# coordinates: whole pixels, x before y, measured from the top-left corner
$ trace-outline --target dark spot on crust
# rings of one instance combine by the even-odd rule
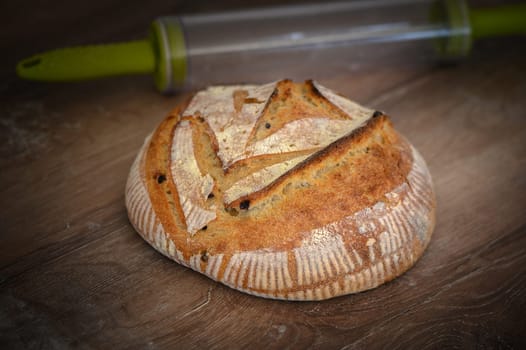
[[[207,262],[209,257],[208,258],[208,254],[207,251],[202,251],[201,254],[201,261],[203,262]]]
[[[209,199],[211,199],[215,197],[216,196],[212,193],[209,193],[207,197]]]
[[[166,182],[166,176],[163,174],[161,174],[157,176],[157,182],[160,184],[164,182],[165,180]]]
[[[307,80],[306,83],[307,85],[310,89],[314,96],[316,96],[320,98],[324,98],[324,97],[321,93],[316,87],[313,82],[313,80]]]
[[[240,209],[243,210],[248,210],[250,206],[250,200],[244,200],[240,202]]]
[[[225,208],[226,211],[232,216],[236,216],[240,213],[234,208],[230,208],[232,207],[228,208]]]
[[[380,116],[384,115],[384,113],[380,111],[376,111],[374,112],[372,117],[375,118],[379,117]]]
[[[206,224],[204,227],[203,226],[201,230],[207,230],[207,226]]]
[[[287,87],[283,93],[282,101],[283,100],[287,100],[292,94],[292,89],[291,87]]]
[[[265,122],[265,128],[269,129],[271,126],[271,124],[267,122],[266,124]]]
[[[244,101],[244,103],[249,104],[258,103],[262,103],[266,101],[263,101],[259,100],[256,98],[245,98]]]
[[[233,98],[234,108],[237,114],[241,111],[243,107],[244,101],[248,96],[248,92],[245,90],[237,90],[233,92]]]

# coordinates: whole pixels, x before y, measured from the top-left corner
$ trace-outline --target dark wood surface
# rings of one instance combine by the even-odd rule
[[[233,7],[240,2],[196,2],[168,1],[152,5],[137,1],[77,2],[56,1],[51,4],[33,1],[6,3],[0,17],[5,29],[1,31],[0,113],[0,349],[43,349],[88,348],[96,349],[283,348],[345,349],[362,348],[406,349],[411,348],[525,348],[526,337],[526,39],[483,40],[476,47],[470,59],[457,65],[382,65],[366,72],[335,72],[321,83],[392,116],[396,127],[414,143],[427,160],[434,180],[438,203],[436,231],[429,247],[416,266],[399,278],[371,291],[320,302],[288,302],[267,300],[239,293],[166,259],[149,247],[134,231],[127,219],[123,198],[124,185],[131,163],[144,138],[182,96],[167,97],[155,93],[150,77],[129,77],[70,84],[44,84],[17,80],[12,69],[16,61],[35,52],[65,45],[139,38],[155,15]]]

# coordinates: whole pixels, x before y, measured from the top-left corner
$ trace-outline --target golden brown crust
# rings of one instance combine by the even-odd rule
[[[378,284],[393,278],[411,266],[427,245],[434,223],[434,197],[425,167],[414,159],[414,148],[394,130],[388,117],[381,113],[371,113],[370,118],[347,134],[324,147],[314,149],[311,155],[305,150],[242,159],[225,168],[217,154],[219,143],[204,114],[198,112],[188,116],[184,113],[193,98],[192,96],[175,108],[155,131],[145,149],[144,162],[144,181],[154,213],[161,224],[168,240],[181,255],[183,261],[190,261],[195,257],[201,257],[196,269],[216,272],[207,274],[239,289],[267,296],[266,284],[256,288],[249,273],[230,283],[232,260],[243,252],[275,252],[281,254],[278,260],[286,265],[290,283],[284,274],[281,282],[290,295],[311,290],[331,289],[319,295],[340,295],[345,286],[342,273],[346,269],[335,267],[333,272],[324,271],[326,278],[309,281],[295,281],[293,276],[311,278],[300,264],[302,252],[320,229],[338,246],[345,247],[354,264],[373,269],[373,263],[367,259],[377,250],[384,254],[388,246],[377,247],[382,231],[369,234],[356,233],[363,229],[352,216],[368,212],[383,202],[390,208],[394,198],[407,196],[407,207],[412,195],[422,208],[422,215],[408,224],[401,219],[400,230],[424,238],[408,240],[406,249],[411,252],[411,259],[396,261],[399,266],[383,278]],[[215,208],[217,217],[192,235],[187,231],[187,221],[174,176],[171,151],[176,128],[183,122],[193,129],[192,136],[197,164],[201,172],[209,174],[214,179],[214,187],[205,200],[206,209]],[[272,132],[259,130],[261,126],[271,122],[273,127],[283,126],[293,121],[318,115],[324,110],[327,119],[353,120],[353,117],[329,101],[312,82],[296,84],[286,80],[277,84],[250,134],[248,145],[269,136]],[[307,157],[263,187],[227,203],[223,201],[225,193],[236,181],[267,167],[299,156]],[[257,103],[241,86],[232,95],[234,113],[241,113],[245,103]],[[408,192],[410,172],[418,174],[417,164],[425,173],[414,178],[421,188],[413,194]],[[404,216],[393,211],[393,222]],[[304,294],[296,299],[318,299]],[[212,262],[214,256],[221,256],[221,262]],[[336,229],[337,235],[326,234]]]
[[[272,242],[275,249],[290,248],[301,236],[302,232],[309,231],[371,205],[381,199],[384,194],[402,183],[410,168],[410,156],[408,147],[397,135],[386,115],[370,119],[367,124],[315,154],[288,172],[263,190],[242,197],[226,206],[216,221],[208,225],[206,232],[196,235],[188,244],[187,249],[181,249],[188,257],[199,251],[208,250],[218,253],[230,254],[237,251],[263,249],[268,242]],[[148,151],[146,167],[155,174],[169,174],[167,183],[170,193],[161,190],[155,175],[148,178],[148,190],[153,194],[152,203],[167,231],[173,233],[173,238],[179,248],[187,245],[187,233],[182,226],[186,222],[177,197],[177,190],[170,174],[170,164],[168,148],[177,122],[181,119],[180,112],[183,108],[175,109],[158,128],[152,138]],[[312,183],[308,188],[299,188],[290,192],[278,202],[272,202],[272,210],[257,213],[257,220],[252,220],[251,210],[244,211],[238,208],[241,202],[249,199],[252,206],[262,200],[283,192],[287,181],[306,179]],[[321,178],[317,178],[316,173],[326,170],[327,164],[334,164],[342,162],[337,169],[328,172]],[[292,233],[287,240],[281,240],[283,231]],[[212,236],[217,226],[221,228],[221,235]],[[375,138],[382,138],[389,143],[383,144],[375,142]],[[333,204],[326,204],[326,198],[332,198]],[[347,154],[352,149],[354,156]],[[234,216],[229,209],[236,211]]]
[[[314,85],[311,79],[302,84],[293,83],[291,80],[282,80],[276,84],[276,87],[266,104],[261,117],[258,120],[254,128],[250,139],[254,142],[270,135],[274,130],[279,129],[286,123],[294,120],[322,115],[327,118],[344,120],[349,119],[349,115],[327,100]]]

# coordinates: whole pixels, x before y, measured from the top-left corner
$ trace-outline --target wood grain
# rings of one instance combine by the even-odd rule
[[[233,7],[240,2],[169,2],[147,5],[142,2],[91,2],[76,6],[56,1],[54,11],[32,0],[20,7],[9,4],[0,16],[9,29],[3,32],[0,95],[0,348],[87,349],[299,348],[327,349],[384,348],[518,348],[526,346],[526,103],[526,47],[524,38],[482,41],[467,62],[447,67],[428,65],[385,65],[373,71],[329,75],[322,83],[362,103],[393,115],[395,126],[413,142],[426,159],[434,179],[438,205],[436,231],[428,249],[416,266],[399,278],[372,291],[320,302],[287,302],[266,300],[236,292],[174,263],[157,253],[136,234],[126,218],[123,195],[125,180],[134,157],[146,136],[182,96],[168,97],[156,94],[148,77],[114,79],[71,84],[40,84],[16,80],[12,71],[13,63],[36,50],[89,41],[130,39],[139,36],[153,16],[183,9],[193,11]],[[115,21],[105,21],[96,14],[116,13]]]

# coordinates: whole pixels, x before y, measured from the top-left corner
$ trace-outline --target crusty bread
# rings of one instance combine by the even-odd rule
[[[126,203],[130,220],[142,237],[161,253],[178,262],[240,291],[268,298],[296,300],[324,299],[373,288],[396,277],[411,267],[422,254],[430,239],[434,226],[435,201],[430,175],[423,159],[413,147],[394,130],[388,117],[382,113],[362,107],[314,82],[296,83],[286,80],[265,85],[223,86],[204,89],[176,107],[146,141],[132,166],[126,189]]]

